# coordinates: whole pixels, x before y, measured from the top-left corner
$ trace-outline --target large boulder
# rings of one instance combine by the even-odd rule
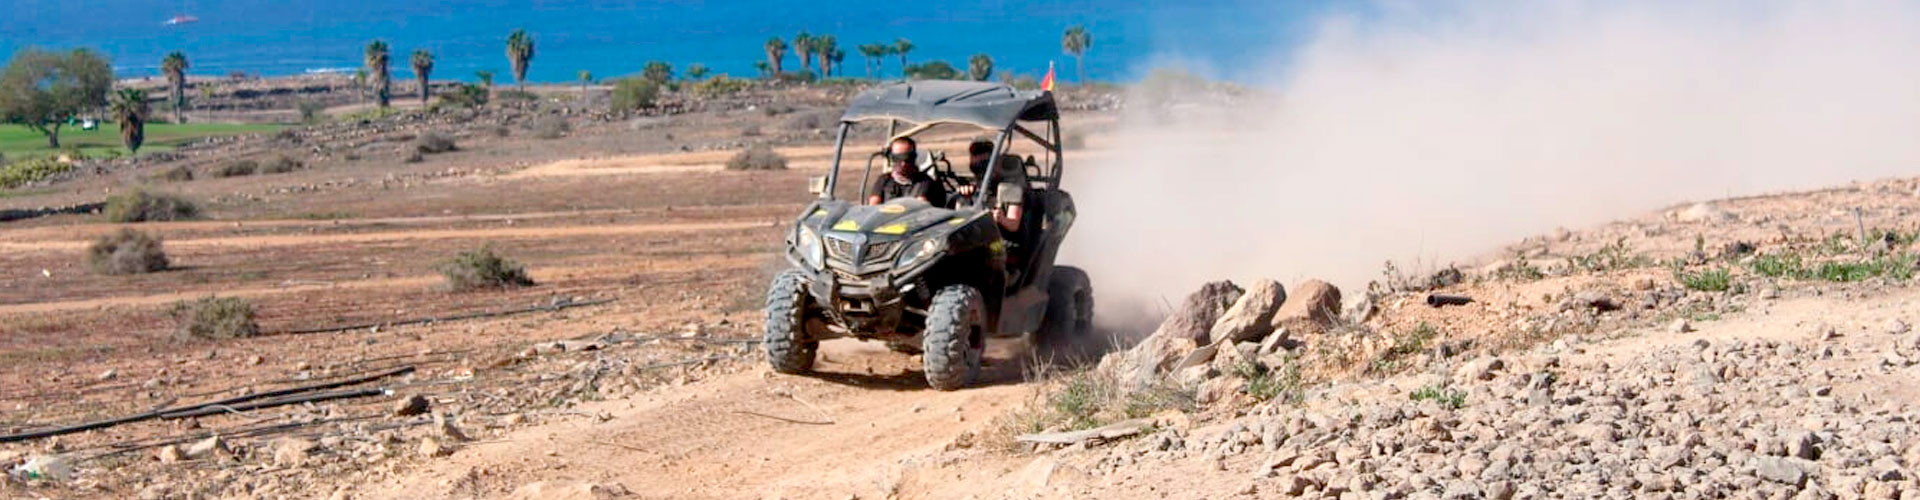
[[[1273,331],[1272,318],[1287,298],[1285,290],[1278,282],[1263,279],[1252,283],[1232,306],[1222,314],[1209,331],[1207,340],[1214,344],[1252,341],[1258,342]]]
[[[1122,381],[1132,387],[1144,387],[1153,383],[1160,377],[1174,370],[1176,365],[1206,344],[1213,324],[1242,296],[1243,290],[1229,281],[1217,281],[1206,284],[1186,298],[1181,309],[1163,321],[1155,331],[1130,349],[1110,354],[1102,359],[1098,369],[1114,374]],[[1202,363],[1208,360],[1197,360]]]
[[[1272,320],[1272,328],[1288,328],[1296,335],[1305,332],[1323,332],[1331,327],[1340,314],[1342,302],[1341,293],[1338,288],[1326,282],[1315,279],[1310,279],[1293,287],[1293,292],[1275,314]]]
[[[1243,290],[1232,282],[1225,280],[1206,283],[1199,289],[1186,297],[1181,308],[1165,320],[1151,336],[1191,339],[1199,344],[1211,344],[1209,334],[1215,322],[1233,306],[1243,296]]]

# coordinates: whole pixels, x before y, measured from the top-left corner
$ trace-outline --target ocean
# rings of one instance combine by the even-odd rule
[[[234,72],[271,76],[356,69],[366,42],[382,38],[392,47],[394,78],[411,78],[407,55],[417,48],[436,53],[435,79],[474,80],[475,71],[493,70],[499,83],[511,81],[503,43],[509,31],[520,27],[535,35],[537,49],[527,79],[536,82],[574,82],[582,69],[602,78],[636,74],[648,60],[667,61],[679,72],[695,62],[731,76],[755,76],[754,62],[766,60],[761,45],[774,35],[790,41],[794,33],[833,34],[847,55],[841,76],[868,76],[857,45],[906,38],[917,47],[907,55],[913,64],[939,58],[964,70],[968,56],[983,52],[994,58],[996,70],[1038,77],[1053,61],[1063,82],[1076,80],[1074,60],[1061,52],[1061,34],[1070,25],[1085,25],[1093,38],[1083,66],[1092,80],[1133,81],[1155,66],[1177,65],[1202,74],[1230,80],[1253,78],[1250,67],[1270,65],[1310,35],[1314,17],[1331,4],[1269,0],[1134,2],[1118,0],[960,0],[936,2],[852,1],[585,1],[579,0],[426,2],[394,0],[10,0],[0,11],[0,55],[28,46],[95,49],[109,56],[121,77],[157,76],[160,59],[174,49],[187,52],[195,75],[224,75]],[[898,60],[887,58],[879,77],[898,76]],[[165,21],[183,15],[198,20],[171,26]],[[789,50],[787,68],[799,67]]]

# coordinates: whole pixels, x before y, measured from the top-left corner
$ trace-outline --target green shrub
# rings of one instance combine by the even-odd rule
[[[1719,267],[1710,269],[1694,272],[1676,269],[1675,273],[1676,279],[1682,283],[1685,287],[1691,290],[1711,292],[1723,292],[1729,290],[1732,285],[1730,269]]]
[[[697,95],[710,98],[735,94],[745,90],[751,86],[751,81],[744,79],[731,78],[726,75],[720,75],[691,85],[690,90]]]
[[[1823,280],[1835,282],[1850,282],[1861,281],[1881,274],[1883,270],[1879,262],[1828,262],[1820,264],[1813,275]]]
[[[315,123],[325,119],[324,111],[325,106],[317,101],[302,99],[296,105],[301,119],[303,123]]]
[[[1800,255],[1788,253],[1790,254],[1775,254],[1756,257],[1749,266],[1756,274],[1773,278],[1798,278],[1806,275],[1805,265]]]
[[[1258,401],[1278,400],[1291,403],[1298,402],[1303,396],[1301,375],[1297,364],[1290,356],[1281,367],[1267,367],[1251,362],[1242,362],[1234,367],[1235,374],[1246,380],[1247,384],[1244,390],[1246,394]]]
[[[0,168],[0,189],[9,189],[30,183],[42,180],[57,174],[63,173],[73,168],[72,164],[64,162],[51,158],[38,158],[13,162]]]
[[[169,262],[163,251],[160,239],[144,232],[123,228],[116,232],[99,238],[89,246],[86,255],[86,263],[92,271],[99,274],[116,275],[158,272],[168,268]]]
[[[510,89],[497,92],[497,97],[502,100],[533,101],[539,100],[540,96],[531,92],[515,89]]]
[[[534,281],[530,278],[521,264],[497,255],[489,244],[478,249],[461,253],[453,258],[438,265],[436,269],[444,276],[450,289],[458,291],[482,288],[503,288],[535,285]]]
[[[726,166],[727,170],[784,170],[788,168],[788,160],[768,145],[760,144],[750,147],[737,153],[727,161]]]
[[[171,312],[177,323],[177,332],[180,337],[190,339],[224,339],[254,337],[260,333],[252,305],[241,298],[209,296],[195,301],[177,303]]]
[[[1429,342],[1438,336],[1439,332],[1435,327],[1423,321],[1410,330],[1395,334],[1394,344],[1380,354],[1367,368],[1368,373],[1375,375],[1397,373],[1407,366],[1406,359],[1425,351]]]
[[[489,99],[488,92],[484,87],[473,84],[464,84],[451,91],[443,92],[439,94],[434,104],[434,108],[470,108],[483,106],[487,104]]]
[[[1467,392],[1460,390],[1452,389],[1440,384],[1432,384],[1420,388],[1409,394],[1410,400],[1419,401],[1430,400],[1438,402],[1443,406],[1452,409],[1462,408],[1466,404]]]
[[[635,110],[649,108],[654,105],[660,91],[660,85],[654,82],[639,78],[624,78],[616,81],[611,94],[611,105],[614,110]]]
[[[170,168],[152,177],[158,180],[169,182],[181,182],[192,181],[194,177],[193,171],[189,168],[183,165]]]
[[[1596,273],[1616,270],[1631,269],[1645,267],[1653,264],[1653,260],[1641,254],[1633,253],[1626,245],[1624,237],[1604,246],[1589,254],[1568,258],[1568,268],[1572,269]]]
[[[1117,377],[1099,370],[1084,370],[1044,385],[1035,399],[1000,418],[997,427],[1011,445],[1012,437],[1022,434],[1042,432],[1051,429],[1078,430],[1093,428],[1128,419],[1146,417],[1171,409],[1190,411],[1195,410],[1195,399],[1192,391],[1169,384],[1160,384],[1129,391]]]
[[[458,147],[453,139],[445,135],[435,132],[428,132],[419,136],[416,141],[416,148],[419,153],[424,154],[436,154],[454,151]]]
[[[224,178],[253,175],[259,171],[259,167],[258,163],[250,159],[242,159],[233,161],[225,164],[213,171],[215,177]]]
[[[150,193],[144,190],[137,190],[112,196],[106,200],[103,214],[109,222],[121,223],[183,220],[196,218],[199,214],[199,209],[194,203],[174,195]]]
[[[274,158],[264,163],[258,165],[255,172],[262,174],[274,174],[291,172],[299,169],[303,167],[303,163],[290,157],[282,155]]]
[[[542,139],[557,139],[566,135],[570,130],[570,124],[564,117],[554,116],[544,116],[534,121],[530,127],[535,137]]]

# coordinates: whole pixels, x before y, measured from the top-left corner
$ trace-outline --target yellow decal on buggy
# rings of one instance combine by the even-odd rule
[[[898,214],[907,212],[907,207],[902,205],[890,204],[880,205],[879,211],[880,213],[889,214]]]
[[[899,235],[906,233],[907,227],[905,223],[895,223],[879,227],[873,230],[873,232],[878,234]]]
[[[1006,245],[1004,239],[990,243],[989,248],[992,253],[997,254],[1004,254]]]
[[[824,209],[815,209],[817,210],[808,216],[811,217],[818,217],[826,215],[830,212]]]
[[[841,231],[858,231],[859,227],[856,221],[850,220],[842,220],[831,227],[832,230]]]
[[[967,219],[955,217],[949,220],[946,224],[953,225],[960,225],[964,223]]]

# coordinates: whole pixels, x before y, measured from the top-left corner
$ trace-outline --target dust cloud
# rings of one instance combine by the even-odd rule
[[[1376,278],[1387,260],[1414,269],[1470,260],[1531,234],[1595,224],[1690,200],[1845,183],[1852,180],[1920,175],[1920,37],[1920,4],[1892,2],[1382,2],[1323,17],[1308,43],[1277,53],[1255,98],[1224,106],[1206,103],[1137,103],[1114,132],[1095,139],[1067,180],[1081,215],[1060,261],[1092,272],[1105,316],[1175,302],[1205,280],[1320,277],[1349,288]]]

